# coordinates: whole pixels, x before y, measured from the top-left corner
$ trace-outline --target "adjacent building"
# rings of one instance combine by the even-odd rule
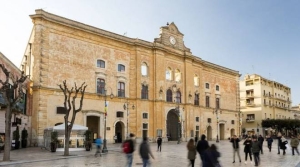
[[[45,128],[63,123],[64,110],[62,109],[64,100],[63,94],[57,85],[66,80],[69,87],[85,82],[88,85],[84,99],[82,111],[77,116],[75,124],[86,126],[93,131],[94,137],[101,134],[110,144],[116,135],[118,142],[122,142],[130,133],[135,133],[138,141],[145,136],[154,142],[157,136],[161,136],[166,140],[186,140],[206,133],[209,140],[215,140],[217,137],[222,140],[240,132],[239,101],[239,72],[204,60],[192,54],[191,50],[184,45],[184,36],[174,23],[161,27],[159,37],[150,42],[135,38],[131,38],[113,33],[40,10],[36,10],[36,13],[30,16],[34,25],[24,56],[21,67],[32,80],[33,105],[32,110],[32,138],[37,141],[39,145],[43,145],[43,133]],[[71,145],[75,147],[77,142],[72,140]]]
[[[269,119],[294,119],[294,114],[291,110],[291,89],[285,85],[278,82],[267,79],[259,75],[255,74],[249,75],[247,74],[240,82],[240,87],[241,109],[243,121],[242,127],[246,129],[246,133],[251,134],[265,134],[265,129],[262,128],[261,125],[262,120]]]

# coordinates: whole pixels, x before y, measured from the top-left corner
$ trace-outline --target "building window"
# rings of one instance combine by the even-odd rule
[[[266,104],[266,99],[264,99],[264,104]]]
[[[105,68],[105,61],[101,60],[97,60],[97,67],[100,68]]]
[[[66,111],[64,107],[57,107],[56,114],[66,114]]]
[[[220,86],[216,85],[216,91],[219,91],[219,87]]]
[[[176,101],[177,103],[181,103],[181,93],[182,92],[178,91],[176,93]]]
[[[195,93],[194,101],[194,105],[199,105],[199,94],[197,94]]]
[[[148,68],[146,63],[143,63],[141,67],[141,72],[142,76],[147,76],[148,74]]]
[[[118,97],[125,97],[125,83],[123,82],[119,82],[118,85]]]
[[[235,124],[235,121],[233,120],[231,120],[231,124]]]
[[[169,89],[168,89],[166,94],[167,98],[166,96],[167,102],[172,102],[172,91]]]
[[[125,66],[121,64],[118,64],[118,71],[120,72],[124,72],[125,70]]]
[[[148,86],[142,85],[141,95],[141,99],[148,99]]]
[[[210,107],[209,98],[209,96],[206,96],[206,101],[205,99],[206,103],[206,107]]]
[[[119,118],[123,118],[124,117],[124,113],[121,111],[117,111],[116,113],[116,117]]]
[[[247,114],[247,120],[255,120],[255,114]]]
[[[200,127],[199,129],[199,126],[196,126],[196,131],[199,131]]]
[[[208,118],[207,121],[209,123],[211,123],[211,118]]]
[[[220,107],[220,99],[218,98],[216,98],[216,108],[219,109]]]
[[[176,68],[175,75],[175,80],[176,82],[180,82],[181,80],[181,74],[179,70],[177,69]]]
[[[143,119],[148,119],[148,113],[143,113]]]
[[[148,124],[147,123],[143,123],[142,128],[143,126],[143,138],[148,137],[147,135],[148,131]]]
[[[103,94],[101,95],[105,94],[105,80],[100,78],[98,78],[97,81],[97,94]]]
[[[168,69],[167,67],[166,74],[166,80],[172,80],[172,71],[170,67]]]
[[[194,76],[194,86],[199,86],[199,78],[196,73]]]
[[[206,89],[209,89],[209,83],[206,83],[205,85]]]
[[[199,122],[199,117],[196,117],[196,122]]]

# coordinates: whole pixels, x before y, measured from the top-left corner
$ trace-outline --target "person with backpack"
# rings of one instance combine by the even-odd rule
[[[145,138],[144,136],[143,141],[140,146],[139,153],[142,159],[143,163],[143,167],[145,167],[149,166],[150,162],[149,163],[150,155],[154,160],[154,157],[150,149],[148,142],[148,138],[146,136]]]
[[[127,165],[128,167],[132,167],[133,156],[133,152],[135,151],[134,147],[135,148],[134,144],[135,145],[134,139],[133,139],[135,135],[132,133],[131,132],[129,136],[130,138],[126,140],[125,141],[122,145],[123,151],[126,155],[127,161]]]
[[[100,156],[101,158],[101,147],[103,142],[101,138],[101,136],[99,136],[96,140],[96,145],[97,149],[95,154],[95,158],[98,154],[99,152]]]
[[[157,142],[157,152],[160,151],[161,152],[162,138],[159,136],[158,135]]]

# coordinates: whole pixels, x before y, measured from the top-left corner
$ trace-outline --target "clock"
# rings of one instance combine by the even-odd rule
[[[169,39],[171,44],[174,45],[176,44],[176,39],[172,36],[171,35]]]

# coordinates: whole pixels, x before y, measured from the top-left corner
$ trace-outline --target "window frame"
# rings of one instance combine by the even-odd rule
[[[205,88],[208,89],[209,89],[210,86],[209,83],[205,83]]]
[[[144,119],[148,119],[149,116],[148,115],[150,114],[146,113],[142,113],[142,118]]]
[[[125,65],[121,64],[118,64],[118,72],[125,72]]]
[[[205,106],[208,107],[210,107],[210,97],[208,96],[206,96],[205,102]]]
[[[105,61],[101,59],[97,59],[97,68],[101,68],[105,68],[106,62]],[[102,66],[103,64],[103,67]]]
[[[141,68],[141,75],[144,76],[148,76],[148,67],[146,63],[144,63],[146,62],[142,63]],[[145,74],[143,74],[143,68],[145,70]]]
[[[173,96],[172,98],[173,94],[172,90],[168,89],[166,93],[166,101],[169,102],[173,102]]]
[[[116,118],[124,118],[124,112],[122,111],[117,111],[116,114]]]
[[[125,82],[120,81],[119,83],[118,81],[118,97],[125,97]]]
[[[176,103],[181,103],[181,93],[178,89],[178,91],[176,91]]]
[[[218,96],[216,99],[216,109],[220,109],[220,98]]]
[[[216,85],[216,91],[220,91],[220,86],[218,85]]]
[[[97,78],[97,84],[96,82],[97,86],[96,90],[97,94],[99,94],[104,95],[105,93],[105,83],[106,85],[105,79],[101,78]],[[101,82],[102,81],[104,82]]]
[[[194,98],[194,105],[198,105],[199,107],[199,100],[200,102],[199,94],[195,93]]]
[[[142,85],[141,95],[141,99],[148,99],[148,85]]]

